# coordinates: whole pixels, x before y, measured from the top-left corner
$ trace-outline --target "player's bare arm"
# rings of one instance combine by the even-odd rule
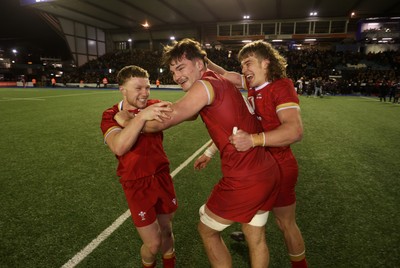
[[[200,110],[205,106],[209,104],[209,99],[207,91],[204,86],[200,81],[196,81],[192,86],[181,99],[176,102],[172,104],[172,112],[168,114],[171,118],[161,121],[147,121],[143,130],[145,132],[155,132],[163,130],[178,124],[184,121],[190,120],[197,116]]]
[[[109,134],[105,140],[107,144],[113,153],[119,156],[121,156],[128,152],[131,147],[135,144],[140,133],[146,121],[142,116],[138,115],[128,122],[127,126],[119,131],[114,131]]]
[[[132,113],[126,110],[121,110],[123,111],[119,111],[114,117],[114,118],[121,127],[126,127],[130,120],[134,118],[135,117],[134,113]]]
[[[140,112],[134,116],[127,122],[126,126],[119,131],[115,131],[111,133],[107,136],[106,142],[115,155],[120,156],[128,152],[131,147],[135,144],[139,136],[146,121],[153,120],[162,120],[170,118],[167,113],[172,111],[171,107],[169,102],[161,102],[150,106],[144,109]],[[130,118],[130,115],[127,116]]]
[[[172,110],[171,106],[172,104],[171,102],[163,101],[162,102],[156,103],[144,109],[140,112],[142,116],[145,116],[145,119],[149,121],[152,120],[163,121],[164,119],[168,119],[169,117],[168,112],[169,114]],[[120,126],[125,127],[126,127],[130,120],[134,118],[135,114],[125,110],[118,112],[114,117],[114,118]]]
[[[242,77],[240,73],[229,71],[226,70],[222,67],[211,61],[210,59],[206,58],[207,66],[209,69],[221,75],[235,85],[235,87],[240,89],[243,88],[242,81]]]

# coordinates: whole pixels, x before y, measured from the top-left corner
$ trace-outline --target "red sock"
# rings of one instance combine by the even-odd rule
[[[162,259],[163,263],[163,267],[166,268],[175,268],[176,260],[175,252],[171,253],[173,254],[169,254],[166,256],[164,255]]]
[[[297,261],[291,261],[292,267],[293,268],[307,268],[308,266],[305,258],[301,259],[303,260]]]

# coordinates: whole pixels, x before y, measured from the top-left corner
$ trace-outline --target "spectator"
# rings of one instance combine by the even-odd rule
[[[106,78],[105,76],[102,80],[103,86],[105,88],[107,88],[108,82],[107,76]]]

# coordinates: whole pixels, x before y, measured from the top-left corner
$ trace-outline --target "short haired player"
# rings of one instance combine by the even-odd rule
[[[143,243],[140,250],[143,267],[156,267],[156,255],[161,252],[164,268],[175,268],[174,236],[172,230],[172,220],[177,207],[177,202],[174,188],[170,174],[169,162],[162,146],[163,132],[147,133],[141,132],[145,122],[152,120],[161,120],[168,118],[164,113],[171,111],[167,102],[161,102],[157,100],[149,99],[150,85],[148,72],[137,66],[122,67],[117,76],[119,87],[123,100],[103,112],[101,127],[104,137],[104,141],[116,156],[118,160],[117,174],[120,179],[132,217],[135,226]],[[132,119],[123,127],[113,118],[120,112]]]

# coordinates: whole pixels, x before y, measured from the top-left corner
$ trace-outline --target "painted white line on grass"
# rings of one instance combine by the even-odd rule
[[[210,145],[211,140],[209,140],[191,156],[179,166],[171,173],[171,177],[173,177],[177,174],[186,166],[199,154],[207,147]]]
[[[129,209],[119,217],[107,228],[100,234],[94,239],[84,248],[73,257],[66,263],[61,268],[71,268],[77,265],[85,258],[115,231],[120,226],[121,226],[124,221],[130,217],[131,213],[130,213]],[[198,155],[203,151],[204,151],[207,146],[209,146],[211,140],[209,140],[200,148],[186,160],[180,165],[171,173],[171,177],[173,177],[177,174],[184,168]]]
[[[377,102],[381,102],[380,99],[379,101],[379,97],[364,97],[362,96],[361,98]],[[386,101],[388,102],[382,102],[383,103],[391,104],[395,105],[397,104],[392,102]]]
[[[45,99],[41,98],[16,98],[2,97],[4,98],[0,99],[0,101],[13,101],[28,100],[41,101],[45,101]]]
[[[367,97],[361,96],[361,98],[371,100],[378,101],[380,100],[372,97]]]
[[[100,92],[86,93],[70,94],[59,95],[45,96],[41,98],[52,98],[65,97],[82,96],[87,95],[104,94],[115,93],[119,93],[119,91],[108,91],[104,92]]]
[[[61,267],[65,268],[69,268],[74,267],[78,264],[86,257],[106,239],[131,215],[129,209],[118,218],[107,228],[84,248],[66,263]]]
[[[120,91],[107,91],[103,92],[97,92],[87,93],[69,94],[60,95],[44,96],[38,97],[24,98],[20,98],[12,97],[14,98],[7,97],[3,97],[0,101],[11,101],[30,100],[38,100],[45,101],[45,99],[52,98],[68,97],[79,96],[89,95],[102,94],[117,93]]]

